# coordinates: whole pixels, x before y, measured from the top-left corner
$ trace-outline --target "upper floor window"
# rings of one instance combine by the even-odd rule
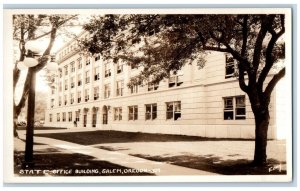
[[[175,101],[173,102],[167,102],[166,105],[166,119],[170,119],[179,120],[177,119],[181,118],[181,101]]]
[[[105,63],[104,67],[105,65],[105,77],[107,77],[111,76],[111,71],[109,63]]]
[[[85,80],[86,84],[90,82],[90,76],[89,71],[86,71],[85,76]]]
[[[82,75],[80,74],[79,73],[77,77],[78,79],[78,86],[81,86],[82,84]]]
[[[65,68],[65,75],[68,75],[68,65],[67,65],[63,68]]]
[[[95,57],[95,61],[101,60],[100,59],[100,55],[98,55]]]
[[[122,120],[122,107],[117,107],[115,108],[114,109],[114,118],[115,122],[117,120],[120,120],[118,121]]]
[[[104,87],[104,98],[109,98],[110,96],[110,84],[105,84]]]
[[[62,69],[59,69],[59,77],[62,78]]]
[[[60,82],[59,85],[59,90],[61,93],[62,89],[62,82]]]
[[[120,62],[118,62],[117,65],[117,74],[124,72],[123,71],[123,66],[124,64]]]
[[[94,80],[96,81],[100,79],[99,68],[100,67],[96,67],[95,69],[94,67]]]
[[[153,120],[157,118],[157,104],[146,104],[145,107],[146,107],[145,118],[147,120]]]
[[[174,75],[170,76],[169,81],[169,87],[173,87],[180,86],[183,82],[183,76],[182,74],[180,75]]]
[[[85,102],[89,101],[89,89],[85,89]]]
[[[86,66],[89,65],[90,65],[90,58],[86,58]]]
[[[71,64],[71,72],[75,72],[75,62],[73,62],[75,61],[71,62],[70,66]]]
[[[81,101],[81,92],[80,90],[77,94],[77,102],[80,103]]]
[[[136,105],[134,106],[129,106],[128,109],[129,113],[128,111],[128,120],[137,120],[138,118],[138,106]]]
[[[66,78],[65,83],[65,90],[68,90],[68,80]]]
[[[97,100],[99,97],[99,87],[95,87],[94,90],[94,100]]]
[[[51,108],[55,107],[54,106],[54,99],[51,99]]]
[[[224,120],[235,120],[246,119],[246,109],[245,100],[245,96],[237,96],[235,97],[228,97],[224,98]]]
[[[225,78],[227,78],[234,77],[235,73],[235,61],[232,55],[230,54],[225,54],[226,59]]]
[[[62,99],[60,95],[59,97],[59,105],[60,107],[62,103]]]
[[[124,82],[122,79],[121,81],[117,81],[116,97],[117,96],[123,96]]]
[[[77,68],[80,69],[82,68],[82,58],[80,56],[77,60]]]
[[[74,93],[71,93],[70,103],[73,104],[74,102]]]
[[[71,88],[74,88],[75,86],[75,78],[73,77],[71,77]]]
[[[67,105],[67,95],[64,95],[64,105]]]
[[[155,83],[148,83],[148,91],[150,91],[157,90],[159,87],[159,83],[157,82]]]
[[[138,93],[138,85],[132,85],[130,88],[130,92],[131,94]]]

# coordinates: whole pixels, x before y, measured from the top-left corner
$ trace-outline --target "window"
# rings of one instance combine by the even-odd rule
[[[173,87],[180,86],[183,82],[183,75],[174,75],[170,77],[169,80],[169,87]]]
[[[97,100],[99,97],[99,87],[94,87],[94,100]]]
[[[78,65],[77,63],[77,68],[80,69],[82,68],[82,58],[81,57],[77,59]]]
[[[59,77],[62,78],[62,69],[59,69]]]
[[[138,106],[136,105],[134,106],[129,106],[128,109],[129,109],[128,118],[130,120],[137,120],[138,118]]]
[[[114,108],[114,120],[117,121],[118,119],[118,121],[122,120],[122,107],[118,107]]]
[[[130,90],[131,94],[138,93],[138,85],[132,85],[130,88]]]
[[[104,84],[104,98],[109,98],[110,96],[110,84],[106,84],[105,86]]]
[[[75,62],[73,62],[75,61],[71,62],[70,66],[71,64],[71,71],[72,73],[75,72]]]
[[[111,71],[110,67],[108,63],[105,63],[104,67],[105,65],[105,77],[107,77],[111,76]]]
[[[52,122],[52,114],[49,114],[49,122]]]
[[[82,75],[80,74],[78,74],[78,86],[81,86],[82,82]]]
[[[166,113],[166,119],[170,119],[179,120],[177,119],[181,118],[181,103],[180,101],[177,101],[173,102],[167,102],[166,105],[167,108]]]
[[[60,122],[60,113],[57,113],[57,122]]]
[[[54,99],[51,99],[51,108],[55,107],[54,106]]]
[[[65,68],[65,75],[68,75],[68,65],[67,65],[63,68]]]
[[[246,119],[246,111],[245,100],[245,96],[238,96],[236,97],[230,97],[224,98],[224,120],[237,120]]]
[[[64,105],[67,105],[67,95],[64,95]]]
[[[79,111],[75,111],[75,121],[79,121],[80,117],[80,112]]]
[[[148,91],[153,91],[158,89],[159,87],[159,83],[158,82],[156,83],[148,83]]]
[[[78,103],[82,102],[81,101],[81,91],[79,91],[77,95]]]
[[[63,114],[63,118],[62,121],[65,122],[66,120],[66,112],[61,113]]]
[[[101,60],[100,59],[100,55],[98,55],[95,57],[95,61]]]
[[[153,120],[157,118],[157,104],[149,104],[145,105],[146,107],[145,119],[148,120]]]
[[[138,64],[132,64],[134,63],[130,64],[132,70],[133,69],[138,69]]]
[[[89,71],[86,71],[85,76],[85,80],[86,84],[90,82],[90,80]]]
[[[94,70],[94,80],[96,81],[100,79],[99,68],[100,67],[96,67]]]
[[[226,63],[225,74],[225,78],[227,78],[234,77],[235,73],[235,61],[232,55],[228,54],[225,55]]]
[[[62,103],[62,99],[60,95],[59,97],[59,105],[60,107]]]
[[[65,83],[65,90],[68,90],[68,80],[66,78]]]
[[[89,65],[90,65],[90,58],[86,58],[86,66]]]
[[[75,78],[73,77],[71,77],[71,88],[74,88],[75,86]]]
[[[51,94],[54,95],[55,93],[55,88],[52,87],[51,90]]]
[[[118,96],[123,96],[124,82],[122,79],[121,81],[117,81],[117,85],[116,94]]]
[[[62,82],[60,82],[59,85],[59,90],[61,93],[62,89]]]
[[[72,112],[68,112],[69,122],[73,121],[72,120]]]
[[[118,62],[117,65],[117,74],[121,73],[122,71],[123,73],[123,65],[125,64]]]
[[[85,92],[85,101],[86,103],[89,99],[89,89],[86,89]]]
[[[71,97],[70,102],[72,105],[74,102],[74,93],[71,93]]]

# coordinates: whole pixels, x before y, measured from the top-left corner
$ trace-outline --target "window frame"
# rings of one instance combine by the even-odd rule
[[[177,120],[182,118],[182,112],[181,101],[173,101],[171,102],[166,102],[166,120],[170,120],[177,121]],[[168,109],[168,104],[170,104],[169,106],[172,106],[172,111],[169,111]],[[179,108],[181,110],[177,111],[176,110],[176,106],[179,106]],[[170,113],[172,114],[171,117],[167,117],[170,116]],[[178,115],[176,118],[176,114]],[[179,105],[176,105],[177,104]]]
[[[138,120],[138,105],[131,105],[133,106],[128,106],[128,121],[134,121]],[[131,112],[132,109],[132,114]]]
[[[150,120],[154,120],[157,119],[157,103],[153,103],[149,104],[145,104],[145,119],[146,121]],[[148,112],[149,110],[147,112],[147,107],[150,107],[150,112]],[[154,105],[156,109],[156,111],[154,111],[154,110]],[[150,118],[147,117],[147,115],[148,117],[150,113]]]

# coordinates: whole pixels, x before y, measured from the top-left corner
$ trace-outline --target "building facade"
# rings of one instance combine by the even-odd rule
[[[195,61],[186,65],[179,71],[168,79],[165,79],[158,84],[149,84],[128,88],[127,84],[132,77],[138,74],[142,70],[120,62],[116,64],[112,62],[102,60],[101,56],[86,56],[76,51],[76,42],[72,41],[57,52],[57,60],[59,64],[59,70],[55,76],[55,86],[50,90],[46,114],[45,126],[75,128],[93,128],[104,130],[111,130],[154,133],[175,134],[222,138],[255,138],[255,122],[248,97],[239,87],[238,81],[235,76],[236,66],[232,57],[223,53],[211,52],[207,54],[205,67],[200,70]],[[270,107],[270,114],[269,139],[277,138],[276,113],[276,90],[273,92]]]

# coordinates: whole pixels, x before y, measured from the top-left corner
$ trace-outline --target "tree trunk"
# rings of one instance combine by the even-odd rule
[[[257,112],[254,113],[255,117],[255,146],[254,159],[253,164],[256,166],[261,166],[266,165],[267,159],[266,149],[267,147],[267,138],[269,122],[270,119],[268,107],[265,107],[268,109],[262,109]]]

